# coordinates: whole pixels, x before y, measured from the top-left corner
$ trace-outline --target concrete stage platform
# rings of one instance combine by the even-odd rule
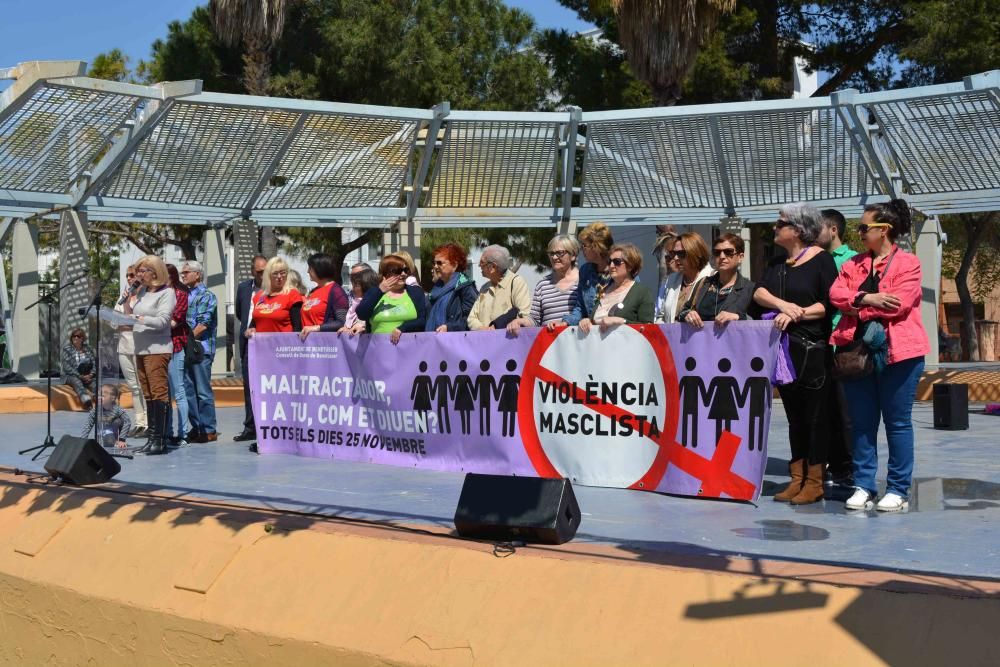
[[[42,470],[17,452],[44,437],[44,415],[3,415],[0,445],[0,628],[17,629],[19,641],[0,640],[0,660],[14,664],[22,657],[59,655],[53,664],[161,664],[176,659],[171,642],[191,645],[188,664],[1000,664],[1000,417],[971,414],[969,432],[934,431],[929,403],[916,405],[916,483],[908,514],[845,513],[846,490],[833,491],[833,499],[796,509],[770,500],[782,479],[789,450],[780,401],[772,421],[767,482],[759,506],[654,495],[622,490],[576,487],[584,519],[575,541],[561,547],[518,547],[513,554],[451,536],[462,475],[292,457],[254,455],[228,438],[239,430],[242,410],[221,409],[221,441],[123,462],[122,474],[105,487],[82,490],[29,482],[11,469]],[[128,631],[110,632],[92,619],[82,628],[66,617],[53,625],[58,606],[99,609],[109,619],[121,619]],[[83,415],[65,412],[53,415],[54,433],[78,432]],[[61,649],[82,651],[80,660],[65,658],[56,648],[40,654],[33,639],[61,636]],[[279,534],[295,538],[275,542],[263,538]]]

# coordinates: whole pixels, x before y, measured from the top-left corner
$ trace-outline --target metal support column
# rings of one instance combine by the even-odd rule
[[[90,272],[89,259],[89,240],[87,234],[87,218],[85,213],[70,209],[61,213],[59,237],[59,283],[65,284],[77,277]],[[78,312],[87,306],[91,298],[92,285],[90,280],[83,279],[60,292],[59,306],[59,330],[54,338],[60,349],[66,334],[78,325],[88,329],[85,321]]]
[[[212,367],[213,374],[225,374],[227,370],[227,359],[226,348],[228,328],[227,305],[229,300],[226,282],[225,225],[209,225],[204,234],[204,259],[203,263],[205,271],[204,279],[206,287],[216,296],[218,304],[217,308],[218,325],[216,335],[216,353]]]
[[[259,253],[259,229],[255,221],[251,219],[240,219],[233,223],[233,243],[235,255],[234,261],[235,283],[252,278],[252,258]]]
[[[24,307],[36,302],[39,296],[38,252],[38,230],[36,225],[17,220],[13,223],[12,242],[13,257],[12,266],[12,283],[13,293],[12,324],[8,341],[13,370],[30,379],[39,378],[40,362],[40,350],[39,317],[48,316],[45,305],[40,304],[25,312]],[[54,337],[53,341],[57,349],[62,349]],[[58,360],[58,353],[53,349],[53,358]]]
[[[915,252],[920,262],[922,273],[922,281],[921,318],[928,335],[930,343],[930,351],[925,359],[926,364],[939,364],[939,336],[938,315],[939,311],[943,238],[940,220],[935,216],[927,218],[916,226],[916,235]]]

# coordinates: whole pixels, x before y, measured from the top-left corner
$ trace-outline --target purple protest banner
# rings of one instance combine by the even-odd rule
[[[442,470],[568,478],[578,484],[659,491],[686,495],[757,500],[764,472],[778,334],[770,322],[734,322],[725,327],[697,330],[685,325],[621,326],[584,335],[576,327],[549,331],[524,328],[516,339],[501,331],[405,335],[393,346],[388,336],[315,333],[302,342],[296,334],[257,334],[250,343],[250,379],[261,454],[283,453]]]

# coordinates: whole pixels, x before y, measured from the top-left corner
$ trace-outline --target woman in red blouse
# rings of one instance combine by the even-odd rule
[[[257,333],[283,333],[300,331],[302,327],[301,316],[303,297],[297,290],[292,289],[288,283],[288,265],[281,257],[274,257],[267,262],[262,279],[262,288],[253,295],[250,326],[246,330],[246,337],[251,338]]]
[[[337,332],[344,324],[349,305],[347,296],[342,287],[337,283],[337,268],[332,257],[324,253],[315,253],[307,259],[309,277],[318,285],[306,297],[301,308],[302,326],[300,337],[304,340],[313,331],[322,331]]]
[[[171,286],[175,293],[176,304],[170,320],[173,355],[168,366],[168,376],[170,395],[177,407],[176,435],[174,435],[173,420],[173,413],[168,403],[165,438],[167,447],[179,447],[187,444],[185,438],[188,419],[188,406],[184,381],[185,367],[185,348],[187,340],[187,330],[188,290],[179,277],[179,272],[174,264],[166,264]]]

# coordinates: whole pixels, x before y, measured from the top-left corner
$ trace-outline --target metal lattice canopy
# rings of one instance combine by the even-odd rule
[[[451,111],[447,102],[429,110],[369,106],[201,92],[199,80],[142,86],[85,78],[84,62],[31,62],[0,72],[16,82],[0,95],[0,217],[54,216],[69,206],[88,213],[92,220],[216,223],[251,217],[260,224],[382,227],[402,219],[416,219],[426,226],[548,226],[567,220],[637,224],[714,222],[734,215],[752,222],[773,221],[775,207],[790,201],[811,201],[856,216],[864,204],[900,195],[928,214],[1000,209],[1000,71],[971,76],[959,83],[866,94],[850,90],[819,98],[587,113],[575,108],[551,113]]]

